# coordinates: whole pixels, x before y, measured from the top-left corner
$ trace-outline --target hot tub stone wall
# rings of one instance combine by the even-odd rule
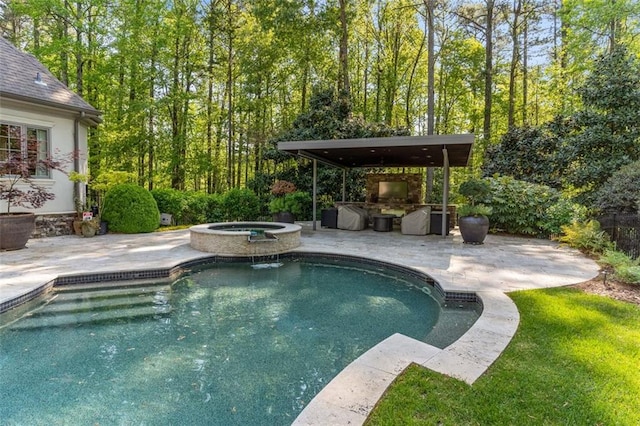
[[[277,236],[277,240],[254,241],[252,242],[248,241],[249,231],[224,231],[207,229],[211,224],[206,225],[199,225],[191,228],[190,237],[190,243],[191,247],[197,250],[224,256],[252,256],[278,254],[297,248],[300,244],[300,237],[301,227],[298,225],[288,225],[285,229],[267,230],[267,232]],[[254,225],[259,228],[259,222]],[[252,225],[248,223],[248,228]]]

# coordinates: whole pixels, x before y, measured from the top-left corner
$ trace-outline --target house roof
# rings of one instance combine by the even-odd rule
[[[444,148],[446,148],[449,166],[456,167],[463,167],[468,165],[469,159],[474,141],[474,134],[463,134],[459,135],[439,135],[391,137],[356,139],[324,140],[285,142],[278,142],[278,150],[303,157],[315,159],[324,163],[344,168],[389,167],[441,167],[445,166]]]
[[[40,105],[47,106],[78,113],[83,114],[83,120],[90,125],[95,125],[101,122],[101,112],[94,108],[52,75],[46,67],[31,55],[20,51],[5,39],[0,36],[0,63],[2,63],[2,69],[0,73],[0,99],[10,99]]]

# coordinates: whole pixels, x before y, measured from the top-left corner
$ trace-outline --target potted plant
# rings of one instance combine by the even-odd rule
[[[101,226],[101,222],[98,217],[94,217],[87,220],[82,221],[81,226],[81,235],[84,237],[92,237],[99,233]]]
[[[294,193],[297,189],[293,183],[283,180],[276,180],[271,188],[271,193],[273,197],[269,204],[269,210],[273,215],[273,221],[277,222],[294,223],[295,220],[294,213],[290,210],[291,206],[290,200],[287,200],[287,195]]]
[[[89,185],[92,202],[90,203],[93,214],[93,218],[96,219],[99,225],[97,232],[98,235],[105,235],[108,231],[108,223],[102,218],[104,199],[108,190],[119,184],[131,183],[135,183],[135,174],[130,172],[114,171],[102,173],[90,181]]]
[[[479,179],[470,179],[460,185],[459,192],[466,199],[467,203],[458,207],[458,224],[464,243],[471,244],[483,244],[489,229],[489,221],[488,216],[491,214],[492,208],[481,203],[490,194],[490,187],[487,181]]]
[[[296,191],[281,197],[275,198],[270,202],[269,207],[270,211],[273,215],[273,220],[277,222],[294,223],[295,219],[304,212],[305,208],[312,200],[308,193],[301,191]]]
[[[73,222],[73,228],[75,235],[82,235],[82,229],[83,215],[87,210],[87,206],[85,202],[83,202],[82,198],[79,193],[79,190],[75,190],[74,202],[76,213],[76,218]],[[68,175],[69,180],[77,186],[81,183],[86,185],[90,177],[88,175],[79,173],[75,171],[71,171]]]
[[[37,209],[43,206],[46,202],[55,198],[55,194],[49,191],[47,187],[39,183],[33,176],[34,170],[44,170],[49,171],[56,170],[66,174],[63,168],[70,160],[54,159],[50,157],[38,158],[35,144],[28,141],[26,155],[21,151],[10,151],[0,164],[0,200],[5,200],[7,205],[6,212],[0,213],[0,250],[15,250],[24,248],[35,227],[35,214],[28,212],[11,212],[11,207],[17,207]]]

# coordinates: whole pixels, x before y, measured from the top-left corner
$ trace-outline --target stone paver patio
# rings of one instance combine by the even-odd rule
[[[350,231],[323,229],[312,231],[309,223],[300,223],[304,227],[299,252],[338,253],[365,257],[415,268],[431,276],[447,291],[473,291],[480,297],[484,306],[483,314],[470,330],[451,346],[440,349],[399,334],[392,335],[362,355],[338,375],[308,405],[293,424],[361,424],[387,387],[403,369],[413,362],[472,384],[497,358],[507,345],[516,331],[519,319],[516,307],[504,293],[511,291],[570,285],[593,278],[599,271],[597,264],[576,251],[545,240],[489,235],[483,246],[465,245],[456,230],[449,237],[403,235],[398,232]],[[172,267],[187,261],[212,256],[189,247],[189,231],[176,231],[129,235],[111,234],[88,239],[70,236],[30,240],[26,250],[0,253],[0,307],[19,297],[45,285],[60,276],[104,272],[113,272]]]

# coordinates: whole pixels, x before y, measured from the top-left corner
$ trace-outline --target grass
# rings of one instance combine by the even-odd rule
[[[367,425],[520,425],[640,425],[640,310],[638,306],[584,293],[571,287],[516,292],[510,294],[521,314],[521,322],[514,338],[503,354],[474,385],[470,386],[465,383],[415,365],[410,366],[393,384],[368,419]]]

